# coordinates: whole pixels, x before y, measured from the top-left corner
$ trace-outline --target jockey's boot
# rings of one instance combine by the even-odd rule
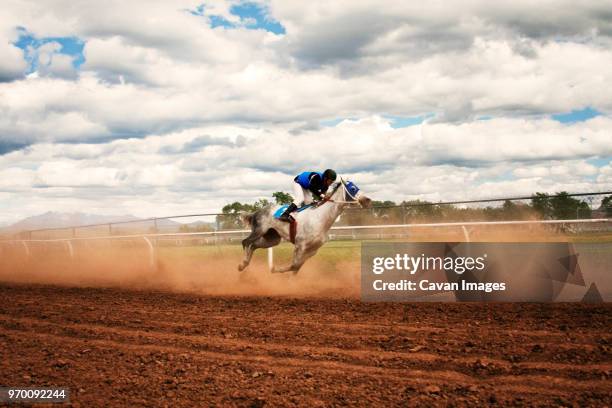
[[[291,203],[279,218],[279,220],[286,222],[290,222],[289,223],[294,221],[292,216],[291,215],[292,212],[298,209],[297,205],[293,203]]]

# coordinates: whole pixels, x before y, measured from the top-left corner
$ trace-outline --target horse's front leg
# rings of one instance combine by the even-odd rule
[[[291,271],[295,274],[297,273],[306,260],[315,255],[319,247],[320,246],[316,246],[296,245],[294,250],[293,259],[291,264],[287,266],[278,268],[274,267],[272,270],[273,273],[279,273]]]
[[[303,244],[297,244],[294,249],[293,258],[291,264],[283,267],[273,267],[271,273],[282,273],[290,271],[296,273],[303,264],[308,257],[305,257],[306,251],[306,246]]]

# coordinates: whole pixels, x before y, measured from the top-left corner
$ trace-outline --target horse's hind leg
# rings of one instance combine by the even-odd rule
[[[273,247],[277,245],[281,242],[281,237],[275,229],[268,229],[265,234],[255,241],[256,246],[259,248],[268,248]]]
[[[237,267],[239,271],[243,271],[249,264],[253,255],[254,251],[259,248],[267,248],[275,246],[279,244],[281,240],[280,236],[274,229],[270,229],[263,235],[257,238],[252,234],[247,238],[243,242],[243,246],[245,250],[245,257],[241,264]]]
[[[249,234],[250,235],[240,242],[242,243],[243,249],[245,249],[252,243],[260,237],[261,237],[261,233],[255,229],[253,229],[253,231]]]
[[[250,242],[245,244],[243,240],[243,245],[245,252],[245,256],[242,262],[238,265],[238,269],[239,271],[243,271],[249,264],[251,260],[253,253],[256,248],[253,243],[254,242]]]

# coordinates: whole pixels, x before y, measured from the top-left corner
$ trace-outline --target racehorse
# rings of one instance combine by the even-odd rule
[[[352,204],[358,204],[363,208],[371,207],[371,199],[364,195],[354,183],[341,179],[331,185],[324,199],[317,204],[292,214],[297,224],[293,227],[295,232],[292,237],[290,223],[278,220],[274,215],[279,212],[279,206],[270,205],[250,214],[243,214],[242,218],[244,223],[251,227],[251,233],[242,243],[245,255],[242,263],[238,266],[238,270],[242,271],[249,265],[254,251],[259,248],[269,248],[278,245],[284,239],[294,243],[293,261],[285,267],[272,268],[271,272],[286,272],[291,271],[295,274],[308,258],[312,257],[327,240],[327,232],[346,207]]]

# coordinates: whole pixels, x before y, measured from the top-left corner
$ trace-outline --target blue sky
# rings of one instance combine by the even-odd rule
[[[37,38],[32,34],[28,32],[26,28],[19,27],[19,39],[13,44],[24,51],[24,58],[28,64],[27,74],[36,71],[39,67],[39,62],[35,51],[45,44],[54,42],[59,43],[61,47],[58,53],[73,57],[72,66],[78,69],[85,61],[83,51],[85,43],[80,39],[76,37],[49,37]]]
[[[58,53],[73,57],[73,67],[78,69],[86,61],[83,52],[85,43],[82,39],[73,36],[67,37],[54,37],[54,36],[38,38],[27,30],[25,27],[18,27],[19,35],[18,40],[13,44],[24,51],[24,58],[28,64],[28,74],[37,70],[39,62],[35,51],[45,44],[54,42],[59,43],[61,47]],[[277,21],[271,18],[265,6],[254,3],[246,2],[231,6],[230,13],[240,18],[241,26],[247,29],[258,30],[264,30],[276,34],[285,34],[285,28]],[[237,28],[237,25],[218,15],[208,14],[206,11],[206,6],[203,4],[194,10],[188,11],[192,14],[205,17],[209,19],[209,23],[212,28],[221,26],[228,29]]]
[[[571,123],[582,122],[593,118],[601,115],[602,113],[591,107],[587,107],[580,109],[573,110],[570,112],[564,113],[560,113],[552,116],[553,119],[559,122],[571,124]]]
[[[602,113],[590,107],[588,107],[581,109],[577,109],[567,112],[550,115],[550,118],[561,123],[570,125],[576,123],[583,122],[602,115]],[[395,129],[408,127],[421,124],[427,120],[435,117],[434,112],[416,116],[403,116],[383,114],[384,118],[389,120],[390,126]],[[356,117],[338,117],[340,118],[328,119],[320,121],[322,126],[333,127],[337,125],[344,120],[356,120]],[[478,120],[491,120],[494,116],[488,115],[478,117]]]
[[[427,114],[418,116],[409,117],[405,117],[390,115],[384,116],[388,119],[390,119],[391,127],[395,129],[400,128],[421,124],[426,120],[435,116],[432,112],[431,114]]]
[[[275,34],[285,34],[286,30],[280,23],[272,18],[264,5],[250,2],[242,2],[244,3],[235,4],[230,7],[230,13],[240,18],[241,26],[250,29],[262,29]],[[212,28],[220,27],[229,28],[235,28],[238,26],[222,16],[208,13],[206,9],[206,5],[202,4],[195,9],[190,11],[191,14],[205,17],[209,19],[209,23]]]

